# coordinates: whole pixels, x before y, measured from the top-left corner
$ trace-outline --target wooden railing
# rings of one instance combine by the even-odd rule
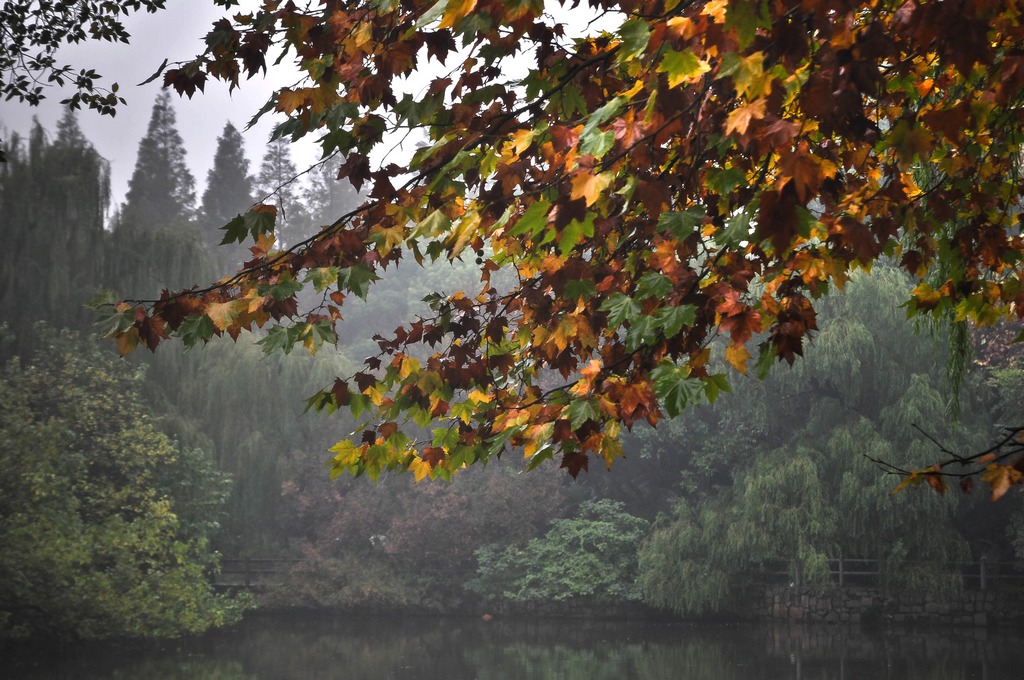
[[[221,571],[213,577],[214,586],[226,588],[257,588],[281,583],[278,577],[306,560],[278,558],[226,558],[221,560]],[[1024,572],[1017,563],[982,560],[958,564],[965,589],[974,590],[1024,589]],[[828,564],[834,581],[841,587],[879,587],[883,583],[879,560],[859,558],[828,559]],[[765,568],[758,573],[768,583],[784,583],[791,578],[791,573],[784,562],[768,563]]]
[[[957,565],[965,589],[982,591],[1007,588],[1024,589],[1024,572],[1018,563],[1012,562],[991,561],[983,558],[973,562],[962,562]],[[828,559],[828,564],[834,581],[841,587],[879,587],[882,582],[882,574],[879,560],[860,558]],[[781,582],[791,577],[791,572],[783,562],[768,564],[766,569],[760,573],[770,582]],[[908,565],[921,564],[910,561]]]
[[[305,560],[274,558],[249,558],[229,559],[225,558],[220,561],[220,572],[213,577],[214,586],[227,588],[238,587],[251,588],[276,584],[280,581],[276,577],[283,574]]]

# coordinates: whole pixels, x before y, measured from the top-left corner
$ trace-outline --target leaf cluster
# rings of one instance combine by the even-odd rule
[[[377,475],[390,469],[446,479],[464,466],[517,450],[534,466],[555,458],[574,477],[595,459],[609,467],[622,454],[618,435],[639,423],[653,423],[727,390],[730,376],[712,366],[712,343],[721,338],[732,376],[795,361],[818,326],[814,300],[846,285],[855,271],[889,260],[916,279],[907,301],[910,315],[948,315],[960,322],[987,324],[1022,314],[1024,245],[1018,229],[1024,31],[1014,10],[1006,5],[816,0],[800,3],[649,0],[591,3],[609,28],[580,30],[545,13],[543,3],[508,4],[502,0],[444,3],[413,0],[304,8],[272,2],[214,25],[204,55],[165,74],[165,83],[190,96],[210,76],[232,85],[265,69],[271,45],[280,45],[304,71],[305,81],[277,91],[262,112],[284,116],[275,133],[280,138],[318,134],[324,155],[342,155],[338,176],[365,190],[365,202],[307,239],[277,247],[264,207],[232,224],[230,239],[255,236],[254,257],[239,274],[209,287],[164,294],[159,300],[119,303],[121,349],[178,335],[191,343],[273,326],[276,339],[317,349],[312,330],[341,320],[347,296],[363,297],[380,273],[403,259],[420,263],[474,257],[480,271],[477,287],[431,298],[431,313],[382,335],[361,369],[322,389],[309,402],[320,410],[350,409],[358,430],[334,447],[333,471]],[[400,134],[424,140],[411,158],[374,167],[371,161]],[[299,294],[274,294],[293,281],[322,291],[318,304],[299,310]],[[448,68],[414,95],[404,88],[436,63]],[[512,287],[495,285],[495,272],[514,271]]]

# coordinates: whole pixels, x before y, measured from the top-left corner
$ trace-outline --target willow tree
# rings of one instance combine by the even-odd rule
[[[793,362],[818,324],[811,299],[845,285],[852,272],[891,258],[918,281],[907,301],[916,314],[952,310],[957,317],[984,324],[1021,313],[1023,240],[1018,232],[1024,31],[1016,3],[920,3],[911,1],[593,0],[587,15],[556,16],[542,0],[420,0],[342,3],[329,0],[309,9],[275,2],[215,23],[204,55],[166,71],[164,83],[190,96],[213,77],[232,85],[265,69],[269,46],[293,55],[306,80],[277,90],[263,111],[282,114],[277,136],[317,136],[324,153],[345,156],[341,174],[366,191],[366,202],[308,239],[278,249],[274,243],[274,206],[262,205],[226,226],[228,239],[254,239],[258,260],[232,280],[145,303],[124,302],[110,310],[122,351],[142,343],[153,349],[172,333],[190,345],[260,327],[311,348],[336,339],[334,325],[349,295],[363,295],[382,270],[402,259],[479,258],[480,286],[437,299],[431,314],[388,333],[360,371],[342,377],[315,396],[318,409],[350,408],[361,427],[333,447],[335,472],[373,473],[394,468],[444,478],[466,465],[519,447],[533,464],[555,456],[574,475],[594,457],[608,466],[620,455],[619,433],[641,421],[655,422],[725,388],[730,376],[709,364],[709,343],[724,337],[731,372],[763,371],[777,361]],[[410,158],[382,154],[412,129],[426,141]],[[323,303],[300,311],[295,298],[302,286],[321,291]],[[513,266],[518,278],[511,291],[491,285],[492,273]],[[402,427],[409,422],[432,425],[432,436],[414,439]]]
[[[964,388],[964,410],[959,422],[948,419],[944,348],[935,338],[915,334],[899,305],[910,289],[906,277],[891,267],[879,267],[870,275],[854,276],[844,295],[831,297],[818,304],[822,328],[802,362],[792,371],[740,389],[718,401],[713,409],[716,429],[703,434],[683,417],[671,425],[660,446],[693,449],[672,519],[661,524],[641,552],[641,580],[647,600],[654,604],[689,613],[728,608],[751,577],[784,564],[793,583],[815,586],[833,583],[827,559],[840,557],[878,560],[882,586],[897,591],[949,592],[960,588],[960,562],[969,559],[972,539],[983,538],[983,526],[961,533],[970,501],[954,494],[892,494],[893,480],[881,474],[872,457],[910,468],[925,467],[936,454],[933,438],[953,442],[968,451],[979,445],[979,433],[992,430],[988,398],[977,385]],[[926,434],[913,425],[930,422],[934,428]],[[1005,520],[990,535],[1005,529]],[[999,524],[986,516],[984,524]]]
[[[3,223],[5,256],[0,263],[0,316],[26,339],[33,323],[42,319],[58,325],[82,328],[89,324],[91,315],[84,307],[85,302],[102,286],[104,225],[110,201],[109,165],[83,136],[73,112],[66,110],[59,122],[56,136],[51,138],[38,122],[34,123],[27,142],[15,138],[7,148],[7,162],[0,165],[0,212]]]

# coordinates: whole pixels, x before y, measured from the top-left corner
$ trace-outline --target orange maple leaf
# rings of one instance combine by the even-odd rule
[[[730,112],[727,118],[724,132],[728,135],[735,133],[742,135],[746,134],[748,127],[753,120],[763,119],[765,115],[766,99],[760,98],[753,102]]]
[[[581,171],[573,177],[571,196],[574,200],[580,198],[584,198],[588,207],[592,205],[598,200],[606,188],[610,185],[611,177],[606,173],[594,175],[586,171]]]

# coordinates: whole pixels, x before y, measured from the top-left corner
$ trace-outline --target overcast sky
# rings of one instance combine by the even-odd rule
[[[80,111],[79,122],[87,138],[111,164],[113,205],[122,204],[135,163],[138,145],[147,128],[154,99],[160,90],[162,78],[143,86],[137,85],[152,76],[166,57],[170,63],[189,60],[204,50],[203,38],[224,12],[209,0],[167,0],[168,9],[153,14],[141,13],[131,15],[125,23],[132,37],[129,45],[91,42],[66,48],[58,56],[58,63],[69,63],[78,68],[91,67],[104,76],[104,85],[119,83],[119,94],[128,100],[114,118],[89,111]],[[201,196],[216,147],[216,140],[229,120],[244,134],[251,171],[256,173],[275,119],[269,113],[251,130],[242,130],[276,88],[297,82],[298,74],[290,62],[270,69],[269,75],[244,82],[230,95],[226,84],[209,79],[205,93],[197,93],[192,100],[173,95],[178,126],[186,146],[189,164],[197,182],[197,198]],[[47,130],[54,132],[62,111],[59,101],[72,93],[54,89],[39,108],[0,100],[0,137],[6,139],[14,132],[27,135],[35,115]],[[595,21],[595,11],[585,7],[570,9],[549,1],[545,9],[570,26],[589,32],[615,28],[625,17],[612,12]],[[400,98],[402,91],[421,93],[436,74],[448,70],[458,61],[450,56],[446,68],[421,56],[421,71],[407,79],[393,83]],[[418,136],[400,136],[370,157],[373,163],[401,160],[413,151]],[[319,160],[319,153],[313,138],[292,145],[293,157],[300,172]],[[528,60],[514,60],[504,65],[506,78],[528,65]],[[257,6],[256,0],[242,0],[242,6]],[[272,52],[268,61],[274,62],[279,54]]]
[[[168,0],[168,9],[153,14],[141,13],[130,16],[126,25],[132,36],[130,44],[91,43],[66,49],[58,57],[58,62],[93,68],[103,75],[105,86],[117,81],[127,102],[114,118],[84,110],[79,113],[79,121],[86,136],[111,164],[114,205],[122,203],[134,165],[138,144],[147,128],[154,99],[160,89],[160,79],[143,86],[137,85],[151,76],[166,57],[171,62],[189,59],[203,50],[202,38],[223,11],[208,0]],[[199,195],[203,189],[218,137],[229,119],[240,131],[266,101],[276,85],[289,84],[297,78],[293,70],[280,68],[268,78],[245,81],[231,96],[221,81],[208,81],[205,94],[199,93],[191,100],[173,95],[179,131],[184,139],[191,169],[196,178]],[[35,115],[47,130],[54,131],[61,112],[59,101],[71,93],[54,90],[39,108],[11,101],[0,103],[0,134],[6,140],[12,132],[27,134]],[[272,125],[272,116],[268,114],[260,125],[244,132],[251,169],[256,172]],[[293,149],[300,170],[318,159],[312,143]]]

